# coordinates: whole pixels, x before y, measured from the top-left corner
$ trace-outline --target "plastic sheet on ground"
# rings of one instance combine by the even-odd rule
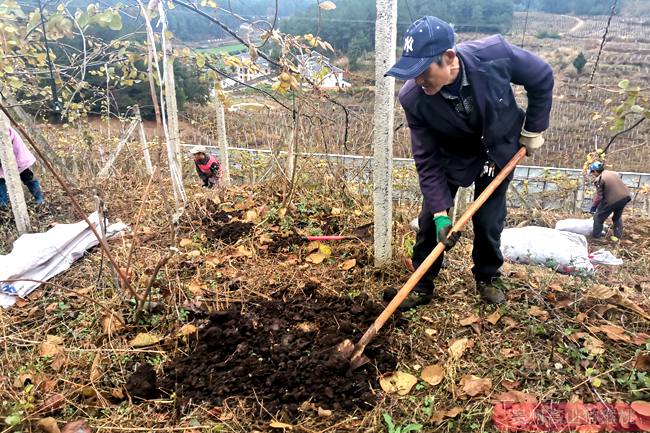
[[[505,259],[519,263],[540,265],[550,267],[562,273],[571,274],[591,274],[595,270],[589,258],[588,245],[585,236],[571,232],[542,227],[529,226],[527,227],[506,229],[502,232],[501,241],[501,250]]]
[[[41,285],[41,281],[46,281],[70,268],[74,261],[78,260],[89,249],[97,245],[98,241],[85,221],[72,224],[59,224],[44,233],[31,233],[22,235],[14,242],[12,252],[6,255],[0,255],[0,306],[7,307],[14,305],[18,296],[24,298]],[[128,228],[124,223],[116,223],[107,227],[106,234],[108,238]],[[88,218],[99,232],[99,217],[97,213],[93,213]]]

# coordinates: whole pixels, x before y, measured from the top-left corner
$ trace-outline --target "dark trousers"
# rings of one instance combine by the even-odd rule
[[[609,204],[605,206],[599,206],[596,211],[593,218],[594,221],[592,235],[595,237],[600,237],[602,233],[604,223],[611,214],[612,216],[614,236],[618,237],[622,237],[623,233],[623,222],[622,215],[625,207],[631,199],[629,196],[612,204]]]
[[[23,184],[27,186],[29,186],[30,182],[34,179],[34,177],[33,173],[29,168],[24,170],[20,173],[20,178]],[[0,178],[0,184],[5,184],[5,180],[4,178]]]
[[[491,195],[483,205],[473,216],[474,239],[472,257],[474,265],[472,271],[476,280],[488,282],[493,278],[499,276],[499,270],[503,263],[503,258],[500,248],[500,240],[507,214],[506,197],[509,181],[505,180]],[[417,234],[412,258],[413,264],[417,269],[437,244],[437,235],[432,213],[425,202],[419,217],[419,230]],[[434,280],[441,268],[444,254],[442,254],[420,281],[414,290],[423,293],[431,293],[434,288]],[[479,176],[475,181],[475,200],[494,178],[486,176]],[[458,189],[457,185],[448,184],[454,198]]]

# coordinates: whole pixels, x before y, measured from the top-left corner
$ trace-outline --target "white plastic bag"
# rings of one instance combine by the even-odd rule
[[[593,229],[593,218],[587,219],[565,219],[557,221],[555,227],[556,230],[566,231],[587,236],[591,236]],[[603,225],[603,236],[607,229],[607,225]]]
[[[623,265],[623,260],[614,256],[610,251],[604,249],[600,249],[590,254],[590,260],[592,264],[615,265]]]
[[[501,236],[501,252],[506,259],[514,262],[528,264],[536,264],[550,267],[562,273],[572,274],[576,273],[585,274],[593,274],[594,268],[589,259],[588,246],[585,236],[579,234],[542,227],[528,226],[528,227],[504,229]]]

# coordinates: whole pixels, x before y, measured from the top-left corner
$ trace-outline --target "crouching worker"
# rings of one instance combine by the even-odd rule
[[[28,189],[34,198],[36,204],[40,205],[44,204],[44,196],[39,181],[35,178],[33,172],[29,169],[37,160],[29,150],[22,139],[14,129],[9,126],[9,136],[12,141],[12,146],[21,180]],[[6,208],[9,204],[9,197],[5,180],[5,172],[0,164],[0,208]]]
[[[597,190],[593,200],[590,212],[594,215],[593,231],[592,235],[595,237],[602,237],[603,225],[607,218],[612,214],[614,236],[618,238],[622,237],[623,233],[623,222],[622,215],[625,207],[631,199],[630,193],[627,187],[623,182],[618,173],[609,170],[605,170],[602,162],[594,162],[589,166],[590,174],[594,180],[594,184]]]
[[[190,151],[194,160],[197,172],[203,183],[203,187],[212,188],[218,184],[221,176],[221,167],[217,158],[213,155],[209,154],[205,146],[198,145],[193,147]]]

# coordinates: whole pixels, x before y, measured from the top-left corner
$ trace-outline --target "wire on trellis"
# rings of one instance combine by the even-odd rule
[[[531,1],[529,0],[528,0],[527,5],[525,19],[522,36],[521,47],[522,49],[524,46],[524,42],[526,34],[528,21],[529,13],[530,9],[530,5]]]
[[[599,62],[601,54],[603,50],[606,40],[607,35],[610,27],[611,21],[615,13],[617,5],[617,0],[613,0],[610,12],[602,39],[598,53],[596,59],[590,78],[588,85],[591,85],[593,81]]]

